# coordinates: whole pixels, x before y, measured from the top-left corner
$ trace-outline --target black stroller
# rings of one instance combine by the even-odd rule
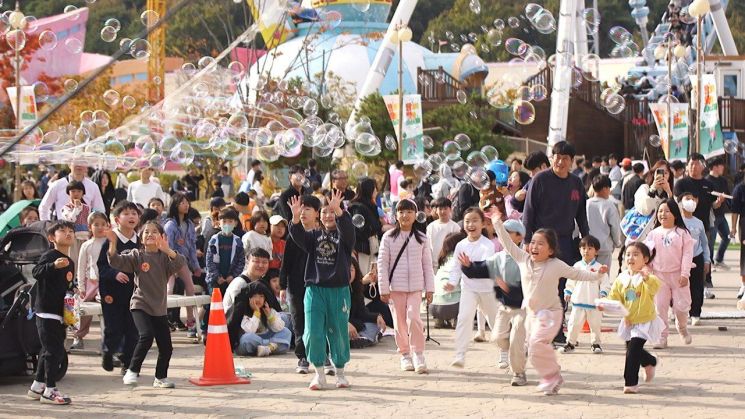
[[[31,227],[12,229],[0,241],[0,376],[28,374],[35,372],[41,347],[32,309],[35,296],[35,286],[20,272],[23,266],[36,264],[40,257],[50,246],[43,229],[45,222]],[[59,368],[59,381],[66,374],[68,361],[66,353]]]

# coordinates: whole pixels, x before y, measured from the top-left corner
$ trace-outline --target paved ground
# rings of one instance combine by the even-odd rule
[[[346,416],[373,417],[410,416],[539,417],[705,418],[741,418],[745,409],[744,364],[745,320],[707,320],[693,330],[693,345],[683,347],[676,336],[671,337],[671,348],[656,353],[662,358],[657,377],[652,385],[644,386],[638,395],[622,395],[623,345],[614,333],[603,333],[605,354],[595,355],[588,353],[589,335],[582,335],[580,348],[572,355],[559,355],[566,383],[557,397],[546,397],[535,391],[536,377],[533,369],[528,369],[529,387],[510,387],[508,374],[496,368],[497,349],[486,343],[474,344],[469,352],[465,370],[454,370],[448,366],[453,354],[453,330],[433,330],[433,335],[443,346],[427,343],[427,358],[431,372],[428,376],[400,372],[392,338],[388,337],[377,347],[354,351],[347,369],[352,389],[311,392],[305,388],[310,377],[294,374],[295,359],[291,354],[267,359],[237,358],[236,365],[245,367],[254,374],[251,385],[220,387],[194,387],[186,379],[201,374],[203,346],[188,343],[181,332],[174,335],[175,351],[169,374],[178,386],[173,390],[157,390],[150,387],[156,354],[152,350],[143,368],[142,386],[132,389],[122,386],[120,375],[103,371],[96,356],[71,355],[69,372],[59,386],[73,397],[74,405],[65,407],[41,405],[24,397],[31,379],[27,377],[0,378],[0,417],[39,417],[164,416],[178,413],[193,416],[291,416],[295,417]],[[715,274],[717,299],[706,301],[705,311],[734,311],[739,276],[733,271]],[[727,262],[736,266],[737,252],[729,251]],[[717,326],[727,326],[727,331],[719,331]],[[606,319],[605,326],[614,324]]]

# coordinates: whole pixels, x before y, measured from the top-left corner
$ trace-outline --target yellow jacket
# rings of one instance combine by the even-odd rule
[[[623,272],[615,280],[608,298],[619,301],[625,306],[629,313],[625,318],[632,324],[639,324],[649,322],[653,320],[657,317],[656,307],[654,301],[654,297],[660,287],[660,279],[650,274],[645,281],[640,274],[632,275],[628,272]]]

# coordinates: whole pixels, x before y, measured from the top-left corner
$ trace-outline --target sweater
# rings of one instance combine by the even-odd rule
[[[220,255],[218,247],[218,242],[221,232],[211,237],[207,246],[206,259],[206,277],[205,281],[209,284],[217,284],[217,280],[220,275],[219,269],[220,261]],[[238,277],[242,272],[245,266],[245,256],[242,243],[240,238],[231,234],[232,238],[232,243],[230,259],[230,267],[228,275],[234,278]]]
[[[620,247],[623,243],[622,234],[620,228],[620,216],[616,205],[612,200],[596,197],[587,200],[586,207],[589,230],[589,234],[597,238],[601,244],[600,252],[608,253],[612,253],[615,248]]]
[[[650,265],[655,274],[662,273],[680,273],[681,277],[689,278],[692,265],[694,241],[689,232],[675,227],[671,229],[665,229],[660,226],[651,231],[644,243],[649,247],[650,251],[656,251],[655,256]]]
[[[575,220],[583,237],[589,233],[586,210],[586,196],[583,182],[576,176],[571,174],[566,178],[560,178],[551,170],[546,170],[537,174],[530,183],[525,202],[522,220],[526,230],[524,239],[525,243],[529,243],[534,232],[541,228],[553,228],[560,238],[572,237],[575,229]]]
[[[434,292],[434,274],[432,266],[432,257],[429,239],[425,236],[420,244],[417,240],[417,237],[409,232],[399,232],[398,236],[393,236],[394,230],[390,230],[383,235],[377,260],[379,288],[381,295],[387,295],[391,292],[420,292],[424,290],[428,292]],[[392,273],[394,262],[408,238],[408,242],[394,271]]]
[[[563,310],[557,291],[561,277],[583,281],[599,281],[604,274],[581,270],[569,266],[558,258],[550,258],[544,261],[538,262],[533,261],[530,254],[513,243],[509,234],[505,229],[501,221],[496,221],[494,225],[496,232],[506,251],[519,265],[521,274],[521,284],[524,297],[522,307],[528,309],[534,313],[544,309],[553,310]]]
[[[257,312],[254,312],[252,316],[244,315],[241,324],[241,329],[246,333],[250,333],[259,334],[264,333],[267,331],[278,332],[285,328],[285,323],[275,310],[273,308],[267,318],[267,325],[265,326],[261,320],[261,315],[256,316]]]
[[[290,228],[290,237],[308,256],[305,268],[305,286],[314,285],[325,287],[348,287],[352,254],[355,243],[355,234],[350,215],[344,211],[341,216],[336,217],[336,229],[332,230],[321,229],[308,231],[304,229],[301,223],[293,224]]]
[[[34,309],[36,313],[50,314],[50,315],[59,316],[61,321],[64,314],[64,300],[67,292],[71,287],[74,277],[75,265],[71,258],[56,249],[51,249],[42,254],[32,272],[33,276],[37,281],[37,292],[34,304]],[[55,268],[54,263],[59,258],[66,258],[69,262],[68,266],[60,269]]]
[[[241,238],[244,251],[248,255],[252,249],[257,248],[261,248],[265,250],[269,253],[271,260],[272,250],[272,245],[271,238],[268,236],[257,232],[252,230],[244,234],[242,238]]]
[[[69,202],[61,209],[61,219],[72,222],[74,224],[75,238],[79,240],[88,240],[90,237],[87,220],[91,210],[87,204],[83,203],[79,206],[75,206],[74,202]]]
[[[87,281],[98,281],[99,277],[97,262],[99,256],[103,245],[107,240],[104,238],[91,238],[82,244],[79,253],[76,275],[78,288],[82,294],[85,294],[85,290],[87,285]]]
[[[116,275],[120,272],[112,267],[109,263],[107,254],[108,254],[109,241],[107,239],[103,244],[98,258],[97,265],[99,273],[99,289],[103,301],[108,292],[116,293],[117,295],[126,298],[128,302],[131,297],[134,287],[134,276],[131,272],[126,274],[129,278],[128,283],[121,283],[116,280]],[[117,246],[117,250],[119,254],[125,251],[138,248],[137,236],[135,234],[132,239],[125,242],[122,240],[123,236],[118,230],[113,230],[118,233]]]
[[[184,266],[186,262],[183,256],[178,253],[173,260],[162,251],[150,252],[140,249],[126,250],[120,254],[108,255],[109,261],[112,267],[126,273],[134,273],[134,291],[130,303],[130,310],[141,310],[151,316],[159,317],[167,315],[167,287],[169,278]]]
[[[195,228],[191,220],[185,219],[182,223],[186,223],[185,235],[182,229],[182,225],[177,223],[173,218],[169,218],[165,224],[164,228],[169,245],[171,249],[183,255],[187,262],[187,266],[193,271],[200,267],[196,255],[196,233]]]
[[[640,274],[632,275],[627,271],[623,271],[614,282],[608,298],[621,302],[625,307],[629,313],[625,318],[632,324],[640,324],[649,322],[655,319],[657,315],[654,298],[660,287],[660,281],[655,275],[649,275],[647,279],[643,280]]]
[[[487,275],[480,277],[469,277],[463,274],[461,265],[457,256],[463,254],[468,255],[472,262],[479,262],[484,261],[495,253],[493,243],[484,236],[480,236],[478,240],[473,242],[466,238],[460,241],[456,246],[453,253],[454,257],[450,263],[450,275],[449,284],[456,285],[462,281],[461,290],[466,291],[485,293],[489,293],[493,292],[494,281]]]
[[[437,260],[439,257],[442,246],[445,239],[450,233],[456,233],[461,231],[461,227],[451,219],[446,223],[436,220],[428,225],[427,224],[426,232],[431,248],[433,263],[433,268],[436,269]]]
[[[469,276],[484,276],[483,268],[487,270],[486,274],[493,278],[500,278],[507,283],[509,289],[506,293],[499,285],[495,287],[497,298],[502,304],[514,308],[522,308],[523,297],[520,268],[515,261],[506,251],[502,250],[489,258],[483,262],[478,262],[474,263],[468,268],[463,267],[463,273]]]
[[[574,307],[584,309],[595,309],[595,299],[607,297],[611,284],[608,274],[604,274],[600,282],[575,281],[571,279],[567,280],[564,295],[571,296],[571,302]],[[595,260],[588,264],[582,260],[574,264],[574,268],[596,273],[602,265]]]

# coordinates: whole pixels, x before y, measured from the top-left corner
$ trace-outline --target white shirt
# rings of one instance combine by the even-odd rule
[[[259,233],[255,231],[251,230],[244,234],[242,238],[242,243],[244,247],[244,251],[247,256],[252,248],[262,248],[272,255],[272,242],[270,237]]]
[[[242,276],[238,276],[231,281],[227,287],[223,301],[223,308],[227,317],[232,312],[232,307],[235,303],[235,299],[240,293],[243,288],[247,287],[248,284]]]
[[[64,177],[51,183],[39,206],[40,220],[50,220],[53,206],[57,219],[63,219],[62,213],[62,209],[66,204],[70,202],[70,198],[66,191],[67,186],[69,183],[69,177]],[[83,197],[84,202],[89,205],[92,211],[104,212],[105,208],[98,185],[85,176],[82,183],[85,189],[85,193]]]
[[[467,255],[472,262],[477,262],[484,261],[495,253],[494,244],[484,236],[480,236],[479,240],[473,242],[466,238],[461,241],[456,245],[450,267],[449,284],[456,285],[462,281],[461,290],[482,293],[493,293],[494,281],[490,278],[469,278],[462,273],[460,261],[456,257],[461,254]]]
[[[459,232],[461,229],[458,224],[451,220],[446,223],[443,223],[438,220],[436,220],[427,226],[426,234],[430,241],[432,253],[433,264],[433,268],[437,270],[437,260],[439,257],[445,237],[450,234]]]
[[[151,179],[148,183],[144,183],[140,180],[130,183],[129,188],[128,186],[127,200],[141,205],[146,209],[151,198],[160,198],[165,204],[165,195],[160,185]]]

